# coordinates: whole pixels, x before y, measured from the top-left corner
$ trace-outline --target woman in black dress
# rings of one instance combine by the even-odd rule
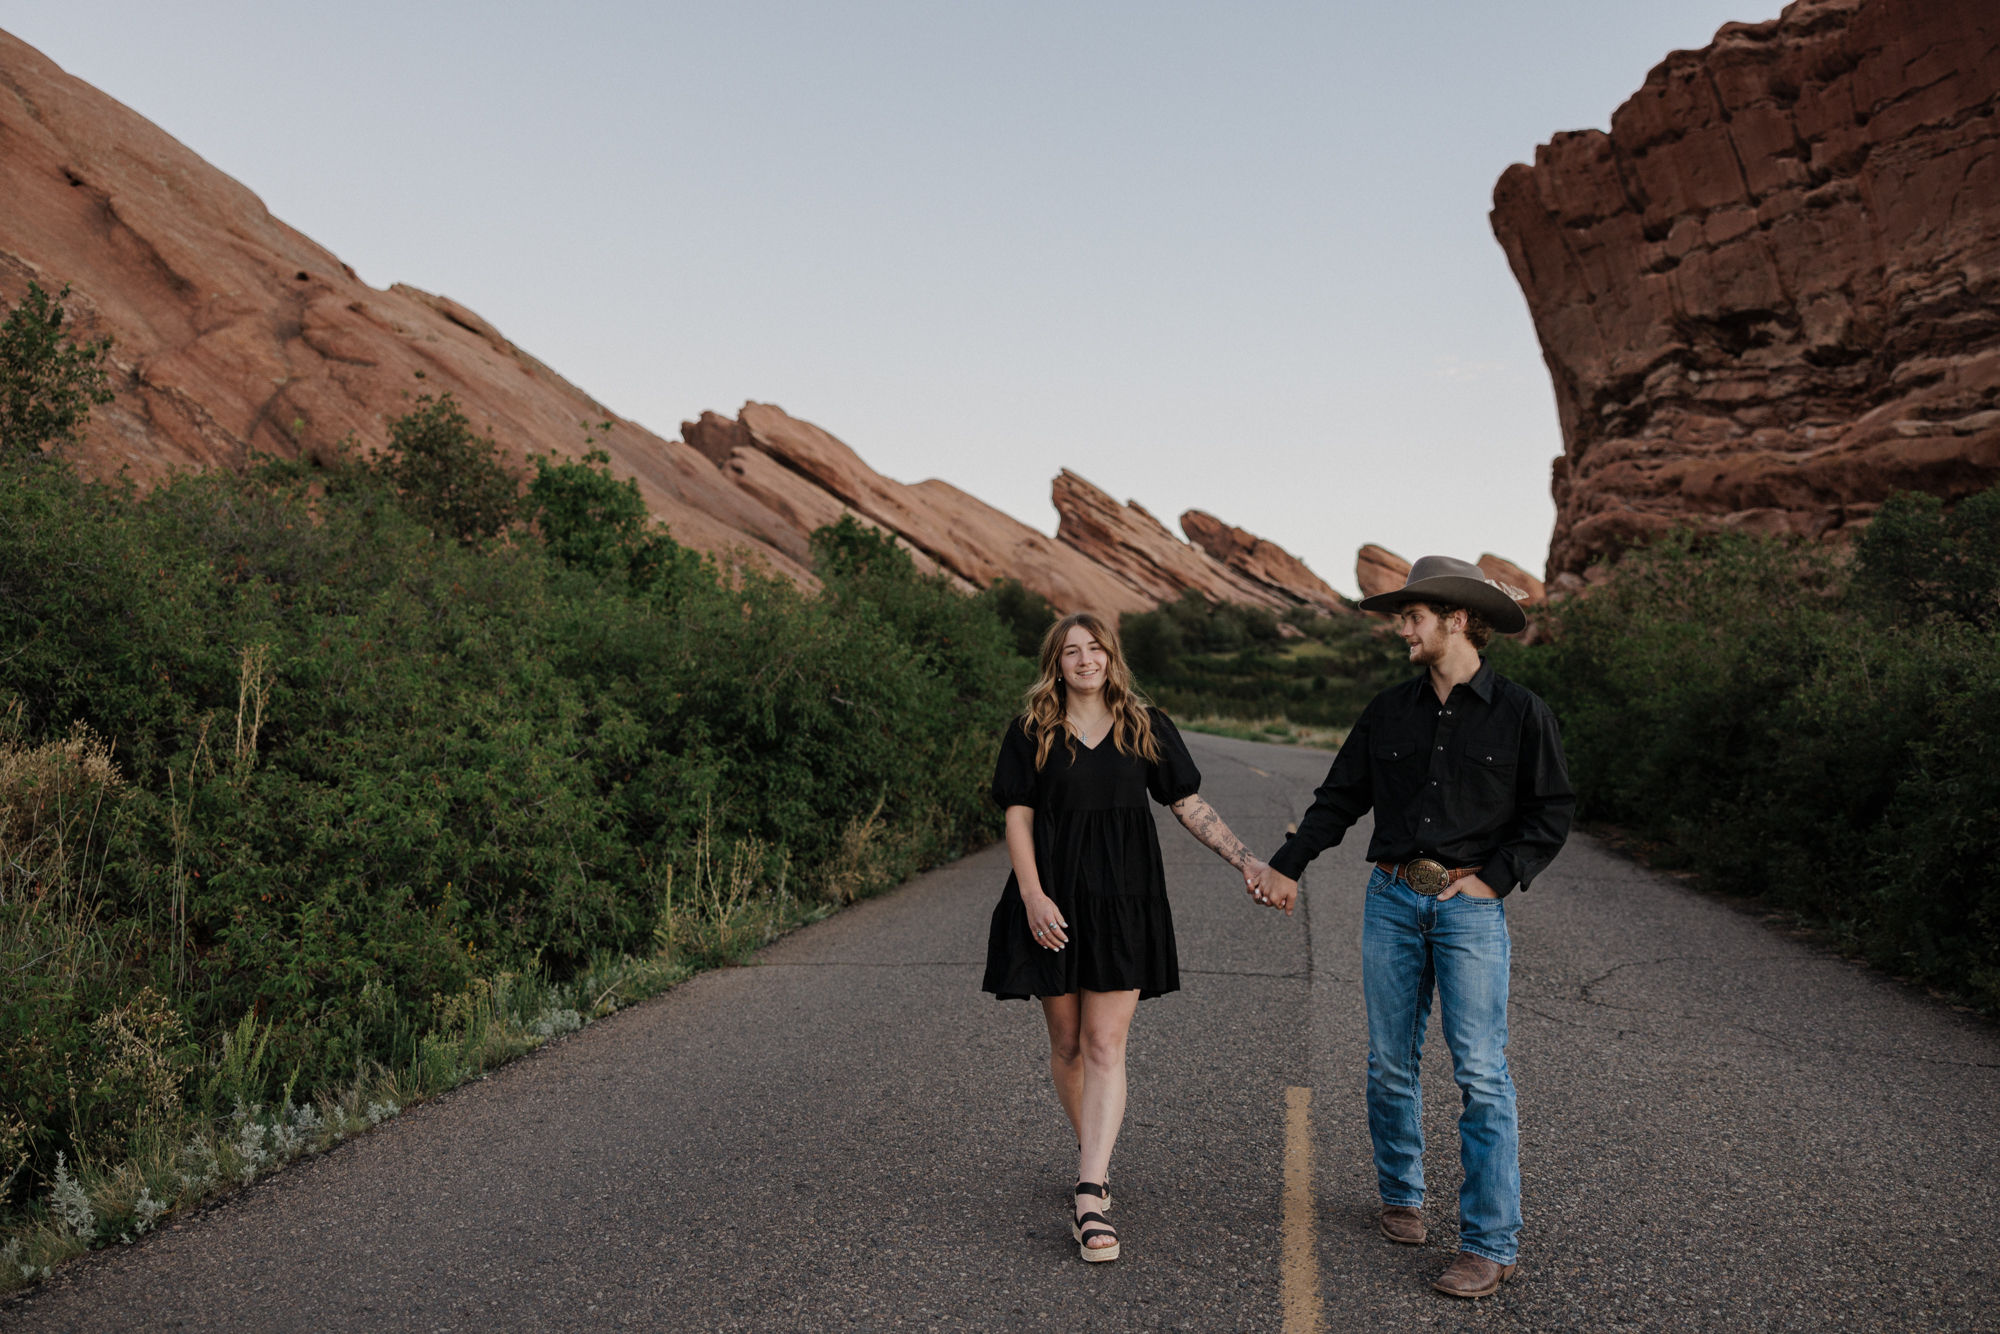
[[[983,988],[1000,998],[1040,998],[1050,1038],[1051,1070],[1058,1098],[1076,1133],[1081,1157],[1072,1231],[1087,1262],[1117,1259],[1119,1240],[1101,1211],[1109,1208],[1108,1169],[1126,1100],[1125,1044],[1138,1001],[1178,989],[1177,959],[1161,854],[1148,797],[1170,807],[1183,825],[1244,875],[1248,894],[1260,865],[1197,792],[1201,777],[1172,722],[1136,692],[1112,627],[1089,613],[1074,613],[1052,626],[1042,642],[1039,677],[1002,742],[992,791],[1006,811],[1007,843],[1013,870],[993,915]]]

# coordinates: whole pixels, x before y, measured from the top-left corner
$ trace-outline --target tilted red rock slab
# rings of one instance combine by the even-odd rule
[[[595,444],[609,453],[615,474],[634,478],[649,509],[685,545],[764,566],[811,586],[809,532],[848,513],[895,534],[925,570],[943,571],[968,590],[1011,576],[1064,610],[1139,611],[1193,588],[1212,598],[1290,605],[1282,596],[1178,541],[1141,508],[1105,503],[1096,528],[1066,515],[1070,540],[1051,539],[940,480],[908,485],[880,476],[834,436],[767,404],[746,404],[739,420],[708,412],[684,426],[686,441],[664,439],[617,415],[517,346],[463,304],[404,285],[372,289],[332,254],[270,215],[256,196],[140,116],[61,70],[32,48],[0,32],[0,296],[15,300],[33,280],[53,291],[68,283],[76,333],[113,336],[114,401],[96,412],[75,461],[98,477],[126,471],[143,486],[180,467],[244,467],[254,453],[327,459],[348,440],[376,449],[418,395],[450,393],[518,470],[537,452],[577,458]]]
[[[1400,589],[1406,584],[1411,562],[1392,552],[1373,544],[1366,544],[1357,552],[1356,579],[1363,599]]]
[[[1343,613],[1349,610],[1345,600],[1296,557],[1274,542],[1226,523],[1202,510],[1188,510],[1180,516],[1180,527],[1192,545],[1227,568],[1291,602],[1329,613]]]
[[[663,439],[618,416],[502,337],[489,323],[452,301],[400,285],[383,292],[364,284],[335,256],[270,215],[256,196],[137,114],[60,69],[24,42],[0,35],[0,292],[17,299],[31,279],[53,289],[69,283],[80,334],[113,336],[114,402],[95,411],[76,462],[92,475],[109,476],[123,469],[145,484],[178,467],[244,466],[253,450],[285,457],[323,457],[348,436],[377,445],[418,394],[451,392],[515,467],[536,451],[580,457],[589,422],[619,473],[636,478],[649,508],[682,541],[703,550],[738,553],[808,583],[807,567],[773,544],[790,526],[684,443]]]
[[[1152,604],[1174,600],[1190,590],[1212,601],[1253,604],[1282,610],[1294,604],[1294,600],[1250,580],[1174,537],[1156,517],[1135,502],[1122,504],[1069,469],[1064,469],[1052,484],[1052,499],[1059,515],[1057,540],[1081,551],[1135,588]]]
[[[1552,579],[1682,521],[1811,536],[1836,535],[1865,520],[1892,490],[1911,487],[1954,498],[2000,482],[2000,8],[1989,0],[1800,0],[1770,23],[1726,25],[1703,51],[1673,53],[1613,116],[1610,131],[1561,134],[1499,180],[1491,222],[1527,297],[1555,389],[1565,447],[1553,483],[1558,512],[1547,569]]]

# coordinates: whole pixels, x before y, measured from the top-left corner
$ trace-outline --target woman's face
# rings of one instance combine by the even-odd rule
[[[1110,655],[1086,627],[1080,625],[1070,628],[1061,651],[1060,664],[1064,683],[1070,691],[1087,694],[1101,691],[1107,673]]]

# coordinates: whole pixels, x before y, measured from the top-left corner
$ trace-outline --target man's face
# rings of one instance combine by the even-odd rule
[[[1439,617],[1427,604],[1411,603],[1405,605],[1394,617],[1395,628],[1408,646],[1408,660],[1413,666],[1430,667],[1442,661],[1447,649],[1451,623]]]

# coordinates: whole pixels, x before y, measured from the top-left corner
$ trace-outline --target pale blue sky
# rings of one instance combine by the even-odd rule
[[[1527,310],[1486,220],[1494,180],[1556,131],[1600,126],[1671,48],[1703,46],[1722,22],[1774,17],[1778,0],[1542,0],[1281,4],[945,3],[220,3],[210,0],[3,0],[0,25],[163,126],[380,287],[399,280],[458,299],[611,407],[668,436],[698,411],[769,400],[834,432],[890,477],[947,480],[1049,532],[1048,480],[1064,465],[1168,521],[1196,506],[1280,542],[1350,593],[1356,547],[1372,540],[1405,554],[1498,552],[1540,572],[1553,517],[1547,469],[1561,442]]]

